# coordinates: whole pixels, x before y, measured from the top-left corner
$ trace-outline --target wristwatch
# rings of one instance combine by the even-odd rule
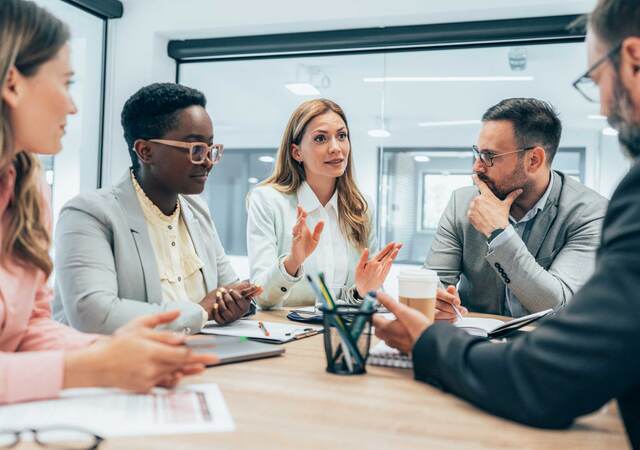
[[[489,243],[494,240],[497,236],[503,232],[505,230],[502,228],[498,228],[494,230],[493,230],[487,239],[488,244]]]

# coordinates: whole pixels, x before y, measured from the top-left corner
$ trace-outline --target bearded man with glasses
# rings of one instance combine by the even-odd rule
[[[565,305],[593,272],[607,201],[602,196],[561,172],[552,170],[552,162],[557,151],[561,135],[561,122],[550,104],[533,98],[514,98],[504,100],[486,111],[477,144],[472,147],[475,159],[473,166],[475,186],[463,188],[454,192],[442,217],[424,266],[438,272],[442,286],[437,292],[436,320],[456,320],[457,312],[464,314],[470,311],[518,317],[547,309],[558,309]]]

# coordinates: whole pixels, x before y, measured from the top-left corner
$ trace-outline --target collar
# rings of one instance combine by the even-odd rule
[[[518,222],[511,215],[509,218],[511,222],[516,224],[526,222],[533,219],[538,213],[543,210],[550,196],[554,182],[553,172],[551,172],[548,186],[541,198],[534,205]]]
[[[176,209],[171,215],[167,216],[149,199],[144,191],[137,181],[132,170],[130,174],[134,188],[134,189],[141,204],[143,211],[165,222],[170,223],[176,222],[180,215],[180,202],[176,201]]]
[[[297,192],[298,202],[303,209],[308,213],[309,213],[319,208],[322,208],[322,205],[313,191],[305,180],[299,187]],[[327,204],[333,207],[337,213],[338,210],[338,199],[337,188]]]

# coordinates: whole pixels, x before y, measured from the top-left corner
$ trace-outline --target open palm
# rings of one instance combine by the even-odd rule
[[[298,206],[297,209],[297,221],[293,228],[292,233],[293,237],[290,256],[295,263],[299,266],[313,253],[319,242],[322,231],[324,227],[324,222],[319,221],[312,232],[306,222],[307,214],[302,207]]]

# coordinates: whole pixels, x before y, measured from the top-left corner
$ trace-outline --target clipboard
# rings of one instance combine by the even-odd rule
[[[260,342],[281,344],[312,336],[323,332],[323,326],[292,324],[277,322],[270,322],[245,319],[242,319],[227,325],[221,325],[214,321],[207,322],[200,332],[202,334],[243,337]],[[263,328],[258,324],[263,323]]]

